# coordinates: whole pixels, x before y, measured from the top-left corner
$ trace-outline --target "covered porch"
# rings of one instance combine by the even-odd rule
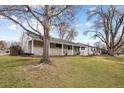
[[[80,46],[77,46],[79,45],[64,43],[52,42],[51,41],[50,46],[49,54],[52,56],[57,55],[55,56],[59,55],[61,56],[74,55],[80,55],[81,49],[82,48],[84,47]],[[29,52],[34,54],[35,55],[42,55],[43,53],[43,41],[32,40],[28,42],[28,50]]]

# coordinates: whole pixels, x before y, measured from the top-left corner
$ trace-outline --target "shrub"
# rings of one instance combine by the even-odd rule
[[[10,55],[17,56],[15,55],[20,55],[21,51],[22,53],[22,48],[18,45],[11,45],[10,48]]]

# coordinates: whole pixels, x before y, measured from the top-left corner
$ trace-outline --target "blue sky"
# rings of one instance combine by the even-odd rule
[[[79,42],[87,44],[90,43],[88,44],[93,44],[95,42],[100,40],[96,39],[98,40],[92,39],[91,38],[91,34],[87,35],[83,35],[83,32],[87,29],[93,24],[92,21],[87,21],[87,13],[86,15],[87,9],[89,9],[92,7],[90,6],[83,6],[83,9],[80,10],[77,15],[76,30],[78,31],[78,35],[75,39],[74,41],[77,42]],[[23,30],[24,29],[18,28],[20,27],[15,26],[15,24],[10,21],[9,21],[5,19],[0,19],[0,40],[13,41],[19,41],[20,38],[22,34]],[[55,34],[52,34],[53,37],[56,37]]]
[[[22,29],[18,28],[16,28],[15,24],[11,22],[6,19],[0,19],[0,40],[13,41],[19,41],[20,35],[21,37]]]

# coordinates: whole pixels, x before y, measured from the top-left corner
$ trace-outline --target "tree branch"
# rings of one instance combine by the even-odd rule
[[[25,6],[28,10],[33,16],[34,17],[39,21],[39,24],[40,22],[44,29],[45,27],[43,23],[39,18],[40,17],[37,17],[30,7],[27,5],[25,5]]]
[[[25,18],[29,27],[33,30],[37,32],[40,36],[42,36],[40,32],[32,27],[29,22],[26,16],[25,17]]]
[[[113,46],[116,47],[120,44],[118,43],[121,43],[122,39],[124,36],[124,27],[123,25],[122,33],[120,37],[118,42]]]
[[[12,21],[17,24],[26,31],[30,33],[32,33],[38,36],[41,36],[37,34],[28,29],[24,26],[22,25],[23,24],[14,19],[4,13],[2,13],[2,15]]]
[[[49,17],[50,18],[60,15],[60,14],[70,6],[66,5],[66,7],[61,10],[57,13],[54,14]]]

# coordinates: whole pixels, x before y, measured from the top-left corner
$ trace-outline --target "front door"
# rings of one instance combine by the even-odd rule
[[[80,51],[79,50],[80,48],[79,47],[75,47],[75,55],[80,55]]]

